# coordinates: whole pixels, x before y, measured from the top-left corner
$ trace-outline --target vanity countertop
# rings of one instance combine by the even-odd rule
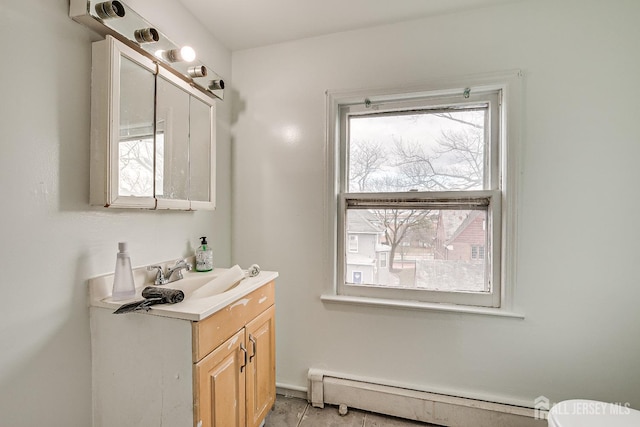
[[[234,302],[243,303],[242,299],[251,292],[272,281],[278,277],[278,273],[273,271],[261,271],[257,276],[245,278],[236,286],[226,291],[210,296],[199,298],[191,298],[187,295],[182,302],[174,304],[160,304],[151,306],[151,310],[118,315],[118,316],[143,315],[152,315],[182,319],[193,321],[199,321],[204,319]],[[143,300],[141,293],[146,286],[151,286],[153,275],[141,267],[133,270],[136,287],[136,297],[121,301],[112,301],[111,294],[113,279],[113,273],[89,279],[89,306],[110,309],[114,311],[124,304]],[[163,287],[173,289],[182,289],[181,282],[188,283],[193,280],[205,282],[209,279],[213,280],[230,269],[216,268],[207,273],[195,272],[184,272],[184,279],[163,285]]]

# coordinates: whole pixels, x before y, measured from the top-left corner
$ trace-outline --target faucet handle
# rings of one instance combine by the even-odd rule
[[[157,269],[156,275],[154,283],[156,285],[163,285],[167,283],[167,280],[166,280],[164,275],[162,266],[156,265],[151,265],[147,267],[147,271],[151,271],[155,269]]]
[[[171,269],[176,269],[179,267],[181,267],[187,270],[187,271],[191,271],[193,267],[194,266],[185,259],[181,259],[176,261],[173,268]]]

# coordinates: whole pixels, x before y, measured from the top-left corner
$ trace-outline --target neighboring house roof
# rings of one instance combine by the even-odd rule
[[[376,244],[375,247],[375,251],[378,252],[390,252],[391,250],[391,246],[383,244]]]
[[[367,210],[363,209],[352,209],[348,211],[347,232],[350,233],[355,233],[378,234],[384,231],[384,228],[380,225],[376,224],[377,220],[376,216]]]
[[[348,265],[375,265],[375,260],[374,258],[359,254],[355,253],[348,253],[346,259]]]
[[[466,217],[451,236],[451,237],[447,239],[445,245],[448,245],[455,241],[458,236],[475,220],[483,214],[483,211],[473,210]]]
[[[442,230],[444,234],[442,237],[447,241],[451,240],[452,236],[459,230],[461,226],[467,218],[467,214],[466,211],[450,210],[440,210],[439,220],[438,225]]]

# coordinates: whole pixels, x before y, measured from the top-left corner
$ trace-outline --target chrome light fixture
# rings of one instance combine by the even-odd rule
[[[154,28],[145,28],[139,29],[134,31],[134,37],[138,43],[142,44],[145,43],[151,43],[159,41],[159,32]]]
[[[213,80],[209,83],[208,88],[211,90],[220,90],[224,89],[225,85],[224,81],[221,79],[217,80]]]
[[[191,78],[204,77],[207,75],[207,69],[204,65],[201,65],[197,66],[193,66],[188,68],[187,72],[188,74]]]
[[[118,1],[106,1],[95,5],[95,10],[98,16],[103,19],[121,18],[125,16],[125,9],[123,5]]]

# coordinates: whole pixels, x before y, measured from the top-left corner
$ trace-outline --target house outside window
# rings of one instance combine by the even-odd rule
[[[336,209],[336,295],[496,307],[503,305],[503,283],[513,270],[510,264],[505,264],[505,247],[514,245],[510,234],[513,208],[507,183],[513,172],[509,169],[505,95],[508,84],[495,83],[451,89],[405,93],[387,93],[373,97],[346,95],[333,97],[335,120],[329,120],[335,134]],[[378,265],[386,274],[362,274],[360,283],[355,283],[352,269],[371,260],[359,249],[353,252],[351,236],[364,220],[379,237]]]
[[[346,280],[348,283],[359,284],[383,282],[388,280],[389,269],[385,266],[378,266],[378,260],[384,255],[386,257],[390,247],[381,243],[384,229],[381,225],[377,223],[375,216],[364,210],[359,210],[350,213],[347,231],[349,246],[349,250],[346,257]],[[351,244],[355,240],[357,244]]]

